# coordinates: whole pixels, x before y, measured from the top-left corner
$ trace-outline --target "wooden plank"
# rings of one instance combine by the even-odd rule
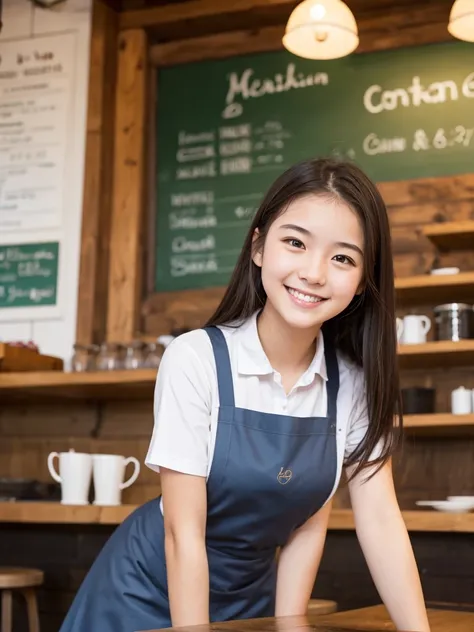
[[[113,152],[114,114],[113,110],[116,70],[117,13],[99,0],[95,0],[93,6],[90,56],[85,171],[82,222],[76,339],[79,343],[86,344],[102,341],[105,337],[110,229]]]
[[[56,503],[43,502],[39,503],[24,502],[0,502],[0,522],[37,523],[72,524],[119,524],[135,509],[136,505],[123,505],[116,507],[102,507],[93,505],[81,506],[69,506]],[[474,513],[445,513],[428,511],[404,511],[403,515],[408,531],[474,533]],[[338,509],[331,512],[329,528],[335,530],[351,530],[355,528],[352,510],[346,509]]]
[[[259,8],[269,8],[274,11],[283,8],[283,11],[289,15],[298,2],[294,0],[232,0],[232,2],[221,2],[217,0],[189,0],[185,2],[178,2],[147,8],[122,12],[120,19],[120,29],[149,28],[157,26],[164,30],[181,23],[206,18],[210,19],[216,16],[226,16],[240,14],[246,15]]]
[[[388,210],[391,227],[403,226],[407,230],[409,226],[423,226],[423,230],[433,223],[446,224],[453,222],[460,223],[474,219],[474,206],[471,198],[465,200],[453,198],[452,200],[435,199],[426,203],[417,204],[415,203],[402,205],[388,206]]]
[[[436,305],[452,301],[472,303],[472,298],[474,295],[474,272],[463,272],[453,275],[424,275],[402,278],[396,278],[395,283],[397,302],[399,305],[429,303]]]
[[[465,200],[472,201],[474,197],[474,173],[462,175],[426,178],[409,180],[378,183],[378,187],[387,205],[392,211],[393,207],[425,204],[459,202]]]
[[[380,605],[355,610],[351,610],[318,617],[311,618],[311,623],[313,627],[317,625],[340,626],[348,631],[353,630],[376,631],[381,629],[388,632],[396,629],[385,607]],[[445,610],[437,609],[428,609],[428,616],[431,632],[470,632],[474,627],[474,613],[449,610],[449,606],[453,607],[453,604],[448,604]],[[298,628],[296,624],[290,625],[290,618],[286,627],[287,631]],[[267,632],[273,632],[270,627],[266,627]],[[222,628],[223,632],[227,626],[223,624]],[[215,631],[220,632],[221,625]]]
[[[464,221],[442,223],[424,226],[422,230],[424,236],[428,238],[438,249],[446,251],[449,250],[461,250],[474,249],[474,220],[468,220]]]
[[[422,368],[427,368],[432,369],[437,366],[449,367],[474,365],[474,340],[464,340],[459,342],[443,341],[428,342],[424,344],[400,345],[398,351],[400,362],[400,366],[405,369]]]
[[[107,340],[127,342],[135,336],[138,325],[138,312],[142,278],[142,258],[141,245],[145,175],[146,171],[144,158],[146,119],[147,67],[147,39],[143,30],[132,30],[121,32],[119,40],[117,91],[116,101],[114,186],[112,220],[109,281],[109,304],[107,320]]]
[[[136,398],[152,400],[154,385],[156,378],[156,369],[138,369],[127,371],[111,371],[78,373],[46,372],[10,373],[0,374],[0,391],[2,400],[17,398],[25,399],[39,397],[49,397],[75,399],[95,399],[99,400]]]
[[[121,25],[141,24],[145,28],[150,28],[163,39],[169,39],[165,30],[183,23],[182,29],[171,40],[154,45],[150,49],[150,59],[154,65],[172,65],[208,59],[217,59],[238,55],[281,50],[286,21],[295,2],[280,2],[280,6],[290,5],[278,25],[252,24],[249,29],[249,20],[245,20],[245,26],[241,31],[236,24],[236,13],[241,10],[236,3],[220,3],[211,11],[212,2],[189,2],[133,12],[124,12],[121,16]],[[372,8],[372,12],[356,16],[359,32],[360,43],[355,53],[371,52],[407,46],[429,44],[452,39],[446,28],[449,12],[444,2],[432,3],[428,7],[417,5],[390,6],[390,10],[381,13]],[[230,26],[212,34],[209,26],[201,37],[196,37],[195,33],[189,32],[192,21],[209,16],[215,18],[216,10],[222,21],[227,18]],[[275,11],[276,5],[263,0],[262,7]],[[250,1],[241,6],[249,4],[255,9],[258,4]]]
[[[436,436],[470,436],[474,435],[474,414],[458,415],[453,415],[449,413],[439,413],[435,414],[415,415],[405,415],[403,419],[405,431],[411,435],[431,437]]]

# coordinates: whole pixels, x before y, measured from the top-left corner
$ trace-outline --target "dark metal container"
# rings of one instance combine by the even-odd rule
[[[473,306],[463,303],[451,303],[438,306],[434,308],[435,320],[435,334],[436,340],[458,341],[464,339],[470,339],[474,338],[474,311]]]

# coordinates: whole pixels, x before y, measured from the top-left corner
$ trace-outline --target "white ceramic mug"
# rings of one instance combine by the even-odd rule
[[[92,458],[93,462],[93,475],[95,496],[94,505],[102,505],[115,506],[121,504],[121,491],[130,486],[136,481],[140,471],[140,462],[134,457],[130,457],[126,458],[120,455],[104,454],[94,454]],[[134,471],[128,480],[123,483],[126,466],[130,463],[134,463]]]
[[[92,457],[90,454],[80,453],[71,450],[68,452],[51,452],[48,456],[47,463],[50,474],[55,481],[61,484],[61,504],[72,505],[84,505],[89,504],[89,494],[92,472]],[[53,461],[57,456],[59,463],[59,474],[56,470]]]
[[[431,328],[431,321],[426,315],[408,315],[403,318],[402,324],[400,327],[400,342],[403,344],[420,344],[426,342],[426,336]],[[399,326],[397,321],[397,331]]]
[[[452,391],[451,396],[451,409],[452,413],[456,415],[469,414],[472,412],[472,391],[462,386]]]

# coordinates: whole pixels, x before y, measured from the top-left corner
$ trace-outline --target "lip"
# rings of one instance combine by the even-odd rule
[[[315,309],[324,303],[327,299],[319,295],[307,292],[303,292],[300,290],[287,286],[285,287],[290,298],[295,304],[306,309]],[[318,302],[308,302],[299,299],[288,290],[293,290],[300,293],[317,298],[322,300]]]

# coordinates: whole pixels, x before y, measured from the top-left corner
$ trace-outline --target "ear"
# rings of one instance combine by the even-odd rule
[[[254,232],[252,239],[252,259],[255,264],[259,267],[263,266],[262,265],[262,261],[263,257],[262,249],[260,248],[257,250],[255,246],[256,245],[256,241],[259,237],[259,231],[257,227]]]

